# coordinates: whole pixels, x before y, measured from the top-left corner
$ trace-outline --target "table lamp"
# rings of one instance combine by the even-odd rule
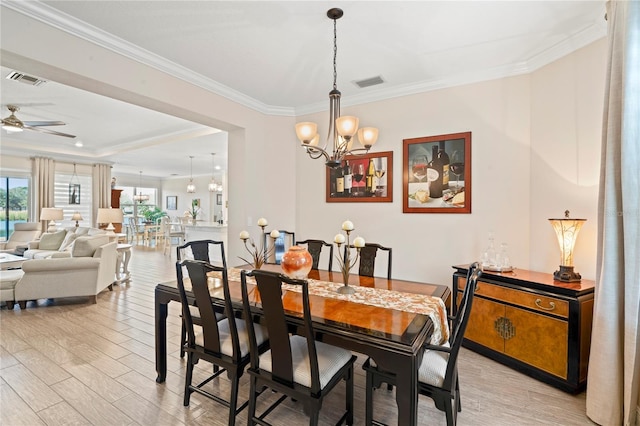
[[[77,229],[79,226],[79,221],[83,220],[83,218],[79,212],[77,211],[75,211],[72,216],[71,219],[71,220],[75,220],[76,223],[75,226]]]
[[[98,224],[102,224],[106,223],[109,225],[105,228],[107,231],[107,233],[113,235],[115,228],[112,223],[123,223],[123,214],[121,209],[117,208],[98,208],[97,220],[96,220]]]
[[[49,221],[47,231],[49,233],[54,233],[57,229],[57,225],[55,220],[63,220],[63,208],[54,208],[48,207],[46,208],[42,208],[40,216],[40,220]]]
[[[568,282],[577,282],[581,281],[581,275],[574,271],[573,258],[573,252],[578,233],[586,219],[575,219],[569,218],[569,211],[566,209],[564,218],[560,219],[549,219],[556,233],[561,252],[561,263],[558,270],[554,272],[554,279],[559,281]]]

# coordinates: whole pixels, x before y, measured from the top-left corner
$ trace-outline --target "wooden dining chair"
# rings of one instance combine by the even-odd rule
[[[269,255],[265,259],[265,263],[276,264],[280,264],[283,254],[295,243],[295,233],[290,231],[283,230],[279,230],[280,236],[275,241],[270,237],[270,233],[268,232],[263,233],[263,247],[266,247],[268,251],[273,247]]]
[[[466,284],[455,315],[449,318],[451,325],[449,340],[441,345],[435,345],[427,344],[422,347],[424,351],[422,361],[418,369],[418,390],[419,394],[432,398],[437,408],[445,413],[448,426],[454,426],[457,422],[457,413],[461,411],[460,393],[457,366],[457,361],[465,330],[470,316],[473,299],[478,279],[482,273],[477,262],[470,266],[467,276]],[[396,385],[396,376],[379,368],[371,358],[365,361],[362,368],[366,371],[366,394],[365,425],[382,424],[373,420],[373,391],[385,382],[390,385]]]
[[[226,269],[214,266],[202,261],[186,260],[176,263],[177,280],[182,306],[183,317],[187,330],[187,341],[184,347],[187,357],[183,405],[188,406],[193,392],[206,396],[229,408],[228,425],[235,425],[235,416],[248,405],[248,401],[238,406],[238,394],[239,380],[250,361],[249,352],[249,340],[247,332],[248,323],[241,319],[237,319],[231,302]],[[208,286],[206,275],[211,272],[220,273],[224,295],[225,319],[217,321]],[[229,399],[224,399],[203,387],[226,371],[231,384]],[[202,322],[202,332],[195,333],[189,302],[186,293],[183,269],[187,270],[191,284],[191,290],[195,299],[195,304]],[[268,346],[267,331],[263,326],[251,324],[254,350],[258,353],[264,352]],[[196,385],[192,384],[194,367],[200,360],[209,362],[216,366],[212,375]]]
[[[250,381],[248,424],[269,425],[264,419],[283,401],[288,397],[301,402],[310,416],[310,425],[317,425],[320,411],[324,397],[343,379],[346,383],[345,412],[337,424],[344,422],[349,425],[353,424],[353,365],[356,358],[350,351],[321,342],[316,342],[311,317],[309,302],[308,284],[306,280],[291,279],[279,273],[261,270],[241,271],[241,282],[244,316],[247,321],[247,329],[249,335],[251,364],[248,370]],[[254,326],[248,293],[247,277],[255,277],[262,309],[269,335],[270,350],[260,354],[256,333],[251,332]],[[283,283],[300,287],[302,293],[303,323],[301,327],[303,335],[290,335],[283,304]],[[283,394],[259,415],[256,414],[257,399],[264,386]]]
[[[365,243],[365,246],[360,249],[360,256],[358,270],[358,274],[361,276],[373,277],[375,270],[375,263],[378,250],[385,251],[387,252],[387,279],[391,280],[392,274],[392,248],[386,247],[376,243]],[[347,246],[345,245],[343,256],[343,258],[346,258],[346,254]],[[353,249],[353,245],[348,246]]]
[[[319,269],[319,264],[321,253],[324,247],[329,247],[329,257],[327,270],[330,271],[332,270],[333,253],[333,244],[328,243],[322,240],[312,239],[309,239],[301,241],[296,241],[294,245],[306,245],[308,250],[311,255],[312,259],[312,269]]]
[[[177,247],[177,261],[189,259],[194,260],[204,261],[208,263],[212,263],[210,260],[210,254],[212,250],[218,249],[222,260],[222,266],[226,271],[227,267],[224,248],[224,244],[222,241],[206,240],[196,240]],[[183,358],[185,354],[184,346],[187,340],[187,332],[185,322],[183,321],[181,329],[180,352],[180,357]],[[190,307],[193,325],[202,326],[202,321],[195,307]],[[224,315],[217,313],[216,316],[217,320],[223,319]]]

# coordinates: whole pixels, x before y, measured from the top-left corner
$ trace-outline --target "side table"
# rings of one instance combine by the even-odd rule
[[[126,282],[130,282],[130,271],[128,270],[128,266],[131,256],[131,252],[132,244],[117,244],[117,254],[118,258],[116,264],[115,279],[114,283],[119,284]]]

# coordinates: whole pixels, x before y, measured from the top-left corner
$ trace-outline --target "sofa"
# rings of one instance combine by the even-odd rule
[[[18,255],[22,254],[22,249],[27,247],[28,243],[39,238],[41,234],[41,224],[38,222],[26,222],[22,223],[14,223],[14,231],[5,242],[0,242],[0,252],[14,254]]]
[[[29,241],[27,250],[23,254],[24,259],[39,259],[71,257],[71,253],[75,239],[84,236],[89,237],[93,237],[102,235],[106,235],[106,231],[95,228],[78,227],[80,228],[75,228],[61,229],[51,233],[42,234],[39,240]]]
[[[13,287],[13,299],[8,291],[8,285],[3,285],[3,293],[2,298],[11,309],[14,302],[18,302],[22,309],[26,308],[26,301],[48,298],[78,297],[83,296],[92,297],[92,302],[97,303],[97,295],[107,287],[111,288],[114,281],[117,261],[117,242],[109,242],[109,237],[106,235],[79,237],[74,241],[70,257],[58,258],[34,259],[25,261],[22,265],[22,271],[1,271],[0,278],[5,282],[13,279],[15,283]]]

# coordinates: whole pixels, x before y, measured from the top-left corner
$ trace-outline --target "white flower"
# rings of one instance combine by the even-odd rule
[[[346,221],[344,221],[342,225],[342,229],[346,231],[352,231],[354,228],[354,226],[352,222],[348,220]]]
[[[345,243],[346,240],[344,235],[340,233],[338,234],[336,234],[334,238],[334,242],[337,244],[341,244]]]
[[[358,238],[355,238],[353,243],[354,247],[359,248],[361,248],[365,246],[365,242],[364,238],[360,237],[356,237]]]
[[[244,230],[239,234],[240,239],[244,241],[250,238],[250,235],[248,231]]]
[[[278,230],[272,230],[270,234],[271,238],[276,239],[280,236],[280,234]]]
[[[266,227],[268,224],[268,222],[266,218],[262,218],[258,219],[257,225],[261,227]]]

